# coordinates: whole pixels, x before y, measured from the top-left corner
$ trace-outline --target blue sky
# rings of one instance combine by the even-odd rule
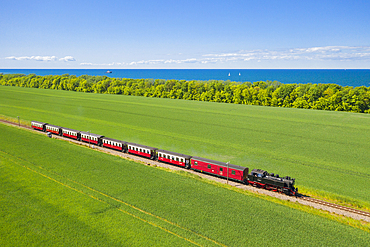
[[[123,1],[52,1],[23,1],[13,0],[1,2],[0,27],[0,68],[105,68],[110,69],[161,68],[165,69],[178,68],[238,68],[242,69],[259,68],[370,68],[370,1],[353,0],[349,1],[320,0],[302,1],[298,0],[222,1],[214,0],[210,1],[198,0],[179,1],[147,0]]]

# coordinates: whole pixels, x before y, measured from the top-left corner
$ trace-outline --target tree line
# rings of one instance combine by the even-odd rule
[[[58,75],[38,76],[34,74],[27,75],[19,74],[0,74],[0,85],[61,90],[94,93],[117,94],[152,97],[204,101],[266,106],[298,108],[365,113],[370,113],[370,87],[363,86],[359,87],[342,86],[335,84],[283,84],[276,81],[271,81],[245,82],[241,83],[228,81],[211,80],[207,81],[196,81],[152,79],[140,79],[112,78],[105,76],[95,76],[83,75],[78,77],[74,75]]]

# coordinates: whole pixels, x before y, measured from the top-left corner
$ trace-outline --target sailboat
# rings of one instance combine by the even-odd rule
[[[230,76],[230,73],[227,75]]]
[[[241,76],[241,73],[239,73],[239,76]]]

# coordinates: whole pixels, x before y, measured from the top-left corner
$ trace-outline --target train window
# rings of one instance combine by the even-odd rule
[[[174,157],[172,155],[171,160],[174,160]]]
[[[211,169],[211,165],[206,166],[209,168],[207,169]]]
[[[223,170],[223,168],[220,168],[221,173]]]
[[[181,158],[181,162],[184,162],[184,160],[185,159]]]
[[[179,161],[179,158],[177,156],[176,161]]]
[[[235,175],[236,174],[234,170],[232,170],[232,175]]]

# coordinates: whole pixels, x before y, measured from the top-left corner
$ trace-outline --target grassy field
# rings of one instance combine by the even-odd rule
[[[201,156],[252,168],[259,168],[282,175],[294,177],[301,192],[324,195],[333,198],[337,197],[344,201],[355,203],[369,207],[370,203],[370,170],[369,166],[370,154],[370,115],[350,113],[239,105],[152,98],[111,95],[88,94],[62,91],[9,87],[0,87],[0,114],[14,117],[19,116],[25,120],[36,120],[76,129],[104,135],[110,137],[143,144],[191,155]]]
[[[201,179],[197,179],[132,162],[63,141],[0,124],[0,222],[0,246],[45,246],[56,245],[79,246],[185,246],[189,245],[210,246],[284,246],[288,245],[323,246],[367,246],[369,237],[368,232],[324,218],[256,197],[210,184]]]

